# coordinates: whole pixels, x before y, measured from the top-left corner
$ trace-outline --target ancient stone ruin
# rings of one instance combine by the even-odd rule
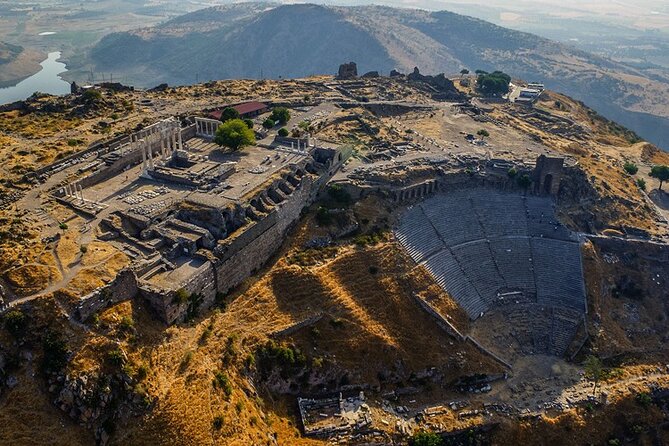
[[[339,66],[338,75],[338,79],[344,80],[349,79],[353,79],[357,78],[358,74],[357,70],[357,66],[355,62],[350,62],[348,63],[344,63]]]

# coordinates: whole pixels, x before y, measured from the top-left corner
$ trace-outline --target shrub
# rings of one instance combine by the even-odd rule
[[[67,344],[60,334],[52,331],[48,330],[42,342],[43,350],[42,369],[47,373],[58,372],[64,368],[67,362]]]
[[[183,288],[181,288],[176,291],[173,301],[174,303],[183,304],[187,302],[188,302],[189,296],[190,298],[188,291]]]
[[[120,321],[118,326],[119,330],[125,332],[129,332],[133,330],[134,328],[134,322],[130,316],[123,316]]]
[[[332,217],[328,209],[322,206],[320,206],[317,210],[316,215],[315,217],[318,224],[322,226],[326,226],[332,223]]]
[[[525,174],[517,178],[517,184],[524,189],[526,189],[531,185],[532,181],[529,175]]]
[[[233,390],[232,385],[230,380],[225,373],[219,370],[214,373],[214,378],[212,383],[215,388],[220,389],[225,393],[226,399],[230,397]]]
[[[369,270],[370,274],[374,275],[378,273],[379,270],[377,266],[373,266],[373,265],[369,267]]]
[[[276,125],[275,121],[270,118],[268,118],[263,121],[262,125],[265,129],[269,129],[268,130],[272,128]]]
[[[244,408],[244,403],[241,401],[237,401],[235,405],[236,412],[239,414],[241,413]]]
[[[481,139],[483,139],[490,136],[490,134],[487,130],[483,129],[482,129],[477,132],[477,135],[481,137]]]
[[[68,225],[65,223],[60,223],[59,225],[59,229],[63,230],[67,230],[68,229]]]
[[[342,186],[337,184],[332,184],[334,185],[329,186],[327,191],[330,198],[340,204],[347,205],[352,202],[352,197]]]
[[[135,378],[139,381],[143,381],[148,375],[149,371],[149,367],[145,364],[141,364],[137,369],[135,374]]]
[[[253,129],[254,125],[254,124],[253,120],[249,119],[243,119],[244,123],[246,124],[249,129]]]
[[[24,333],[27,326],[28,322],[26,315],[20,310],[10,310],[4,317],[4,325],[7,330],[16,338],[20,338]]]
[[[278,136],[282,137],[286,137],[289,136],[289,131],[284,127],[282,127],[282,128],[278,130]]]
[[[212,422],[212,425],[215,430],[221,430],[224,424],[224,418],[223,416],[219,414],[220,415],[215,416]]]
[[[123,365],[125,361],[123,354],[120,349],[117,348],[112,350],[107,353],[107,358],[108,360],[112,365],[119,366]]]
[[[184,355],[180,363],[180,368],[181,370],[185,370],[187,368],[191,361],[193,356],[193,351],[187,351]]]
[[[646,183],[644,179],[642,178],[638,178],[636,181],[637,186],[643,191],[647,190],[646,189]]]
[[[86,245],[81,245],[80,247],[80,251],[83,255],[84,254],[87,252],[88,248]]]
[[[638,168],[636,164],[630,162],[626,162],[623,167],[624,167],[625,172],[626,172],[631,175],[635,175],[638,171]]]
[[[423,431],[416,434],[411,438],[410,445],[413,446],[440,446],[444,445],[443,439],[437,434],[433,432],[427,432]]]
[[[518,173],[516,169],[513,167],[512,167],[508,170],[507,175],[508,173],[508,177],[512,178],[516,177],[517,173]]]
[[[102,95],[101,92],[93,89],[89,89],[84,92],[82,96],[86,102],[94,102],[98,101],[102,99]]]
[[[642,393],[638,393],[635,397],[636,402],[640,405],[644,407],[648,407],[652,402],[652,399],[650,395],[646,392],[640,392]]]

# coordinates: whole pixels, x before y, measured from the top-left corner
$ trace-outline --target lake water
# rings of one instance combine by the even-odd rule
[[[32,95],[35,91],[56,95],[62,95],[70,93],[70,84],[62,79],[59,74],[67,71],[65,63],[57,62],[61,55],[61,52],[52,52],[48,54],[48,58],[41,63],[42,69],[37,73],[25,79],[14,86],[0,89],[0,104],[5,104],[25,99]]]

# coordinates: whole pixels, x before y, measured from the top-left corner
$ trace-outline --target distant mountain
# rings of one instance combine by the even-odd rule
[[[661,74],[649,75],[632,67],[584,52],[537,36],[500,27],[484,21],[444,11],[435,12],[375,6],[330,7],[307,4],[279,5],[268,3],[245,3],[204,9],[176,18],[157,27],[108,35],[97,44],[90,56],[98,71],[114,72],[115,77],[124,76],[137,85],[150,86],[158,83],[185,84],[211,79],[272,77],[299,77],[312,74],[335,73],[340,62],[357,61],[360,73],[375,70],[388,73],[392,68],[407,72],[417,65],[425,73],[457,73],[463,68],[488,70],[501,69],[519,78],[543,81],[549,88],[564,92],[587,103],[602,114],[631,128],[648,140],[669,150],[669,79]]]

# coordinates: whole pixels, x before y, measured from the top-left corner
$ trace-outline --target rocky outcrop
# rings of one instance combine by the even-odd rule
[[[376,78],[380,77],[379,72],[377,71],[370,71],[362,75],[362,78]]]
[[[344,63],[339,66],[338,74],[337,79],[353,79],[357,78],[358,74],[357,69],[357,64],[354,62],[350,62],[348,63]]]
[[[407,79],[411,82],[423,83],[430,87],[434,99],[441,100],[460,100],[464,97],[457,89],[452,81],[445,77],[443,73],[438,74],[434,76],[428,75],[422,75],[417,67],[414,67],[413,72],[407,75]]]

